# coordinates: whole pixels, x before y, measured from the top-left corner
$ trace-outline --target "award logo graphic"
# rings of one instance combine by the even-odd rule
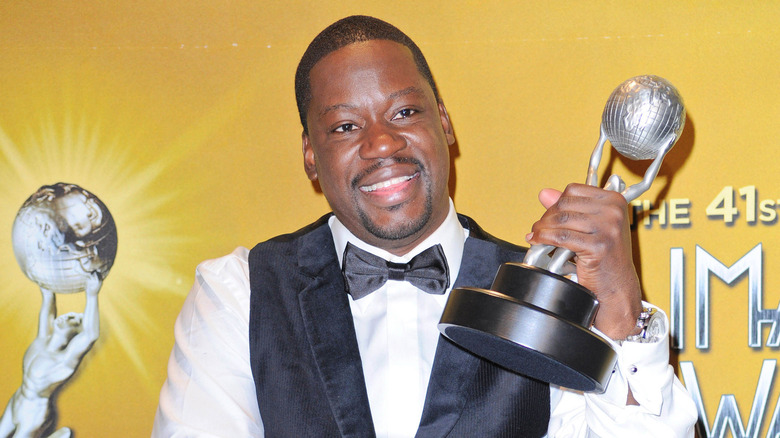
[[[67,426],[56,430],[56,397],[63,384],[74,374],[82,359],[99,337],[98,293],[114,262],[117,249],[117,231],[113,218],[105,205],[92,193],[74,184],[58,183],[43,186],[26,200],[20,209],[13,224],[12,241],[15,257],[24,274],[40,287],[42,298],[37,335],[25,352],[23,359],[23,378],[20,387],[11,397],[0,420],[0,437],[69,437],[73,434]],[[57,316],[56,294],[76,294],[85,293],[85,305],[83,313],[68,313]]]

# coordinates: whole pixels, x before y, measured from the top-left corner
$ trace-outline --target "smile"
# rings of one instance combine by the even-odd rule
[[[415,173],[414,175],[397,177],[393,178],[383,181],[367,186],[361,186],[359,189],[364,192],[368,193],[383,189],[391,188],[392,187],[401,184],[414,178],[419,174]]]

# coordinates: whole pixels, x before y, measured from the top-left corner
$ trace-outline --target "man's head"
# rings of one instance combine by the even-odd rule
[[[405,254],[432,233],[444,220],[448,211],[449,146],[455,141],[446,110],[427,75],[421,72],[417,58],[409,45],[382,38],[366,38],[344,44],[322,56],[310,68],[299,67],[299,72],[306,71],[308,100],[303,120],[307,128],[302,135],[305,170],[309,178],[317,181],[338,219],[354,234],[362,240],[396,254]],[[357,18],[374,23],[375,19]]]
[[[297,68],[295,80],[295,91],[298,110],[304,132],[308,134],[307,119],[307,111],[311,99],[310,72],[314,65],[325,56],[343,47],[353,43],[375,40],[387,40],[396,42],[407,47],[411,52],[418,70],[428,83],[433,91],[437,101],[440,99],[432,74],[426,60],[417,45],[405,34],[393,25],[373,17],[356,15],[344,18],[330,25],[314,38],[303,55]]]

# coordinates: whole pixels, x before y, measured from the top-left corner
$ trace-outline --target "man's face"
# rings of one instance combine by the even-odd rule
[[[308,111],[308,134],[303,135],[304,168],[311,180],[318,180],[321,188],[336,216],[352,233],[366,242],[397,254],[404,254],[429,235],[442,223],[448,212],[449,146],[455,141],[444,105],[437,103],[431,87],[418,71],[410,50],[404,46],[386,39],[351,44],[331,53],[318,62],[311,71],[310,80],[312,97]]]

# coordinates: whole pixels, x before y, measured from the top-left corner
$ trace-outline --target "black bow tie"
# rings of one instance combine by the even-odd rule
[[[407,281],[423,291],[433,294],[444,294],[449,285],[449,272],[444,253],[440,244],[431,247],[414,257],[406,264],[390,262],[361,249],[347,242],[341,267],[346,281],[346,290],[356,301],[378,289],[389,280]]]

